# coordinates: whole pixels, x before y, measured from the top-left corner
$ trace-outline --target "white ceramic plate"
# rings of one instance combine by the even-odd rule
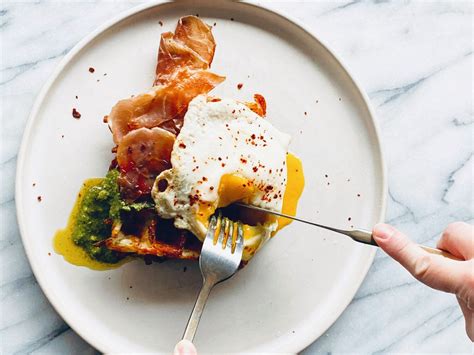
[[[79,187],[85,178],[105,175],[111,158],[112,137],[101,119],[119,99],[147,90],[153,80],[160,33],[174,28],[179,16],[198,13],[209,24],[217,23],[213,30],[217,45],[212,71],[228,76],[227,80],[214,91],[218,95],[250,100],[255,92],[263,94],[268,102],[268,118],[277,127],[293,136],[291,150],[301,157],[305,169],[306,187],[298,208],[300,216],[343,228],[353,225],[368,228],[384,217],[386,187],[383,162],[375,123],[367,99],[343,66],[323,44],[300,25],[282,15],[254,5],[232,2],[201,1],[198,6],[193,2],[149,4],[132,10],[98,30],[79,44],[69,53],[37,99],[25,132],[19,157],[16,186],[17,212],[24,245],[35,275],[48,298],[69,325],[93,346],[104,352],[169,352],[182,334],[200,284],[200,274],[196,263],[174,261],[148,266],[138,260],[113,271],[99,272],[70,265],[52,251],[52,238],[55,230],[65,225]],[[307,346],[333,323],[351,300],[372,262],[374,250],[338,235],[294,222],[268,244],[246,268],[229,281],[216,287],[211,295],[197,334],[196,343],[201,352],[296,352]],[[79,121],[71,117],[73,106],[83,115]],[[244,83],[241,90],[236,89],[237,83]],[[96,69],[92,75],[88,70],[89,66]]]

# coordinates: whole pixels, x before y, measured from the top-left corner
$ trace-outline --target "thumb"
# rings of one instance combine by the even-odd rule
[[[181,340],[181,341],[177,343],[174,349],[173,354],[174,355],[197,355],[197,350],[193,343],[188,340]]]
[[[391,226],[386,224],[377,224],[373,230],[373,236],[378,245],[389,255],[404,267],[418,280],[433,288],[447,292],[454,293],[458,293],[462,287],[469,271],[468,265],[461,261],[455,261],[436,255],[431,254],[427,252],[414,243],[405,235]]]

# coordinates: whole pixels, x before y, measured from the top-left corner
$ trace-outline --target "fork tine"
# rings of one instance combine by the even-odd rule
[[[210,239],[214,240],[214,236],[216,231],[217,225],[217,218],[214,216],[212,216],[210,220],[209,226],[208,229],[206,236],[206,239]]]
[[[234,245],[233,246],[233,252],[238,252],[236,253],[242,254],[243,250],[244,243],[243,236],[243,228],[242,223],[238,222],[237,232],[236,241]]]
[[[219,212],[217,218],[214,216],[216,215],[212,216],[217,219],[216,220],[216,227],[213,233],[213,245],[216,245],[218,242],[218,237],[222,228],[222,215],[220,211]]]
[[[229,220],[229,227],[225,242],[226,244],[226,248],[228,248],[229,249],[227,250],[232,252],[232,248],[234,236],[234,222],[231,220]]]
[[[221,225],[218,238],[218,244],[222,246],[223,250],[225,248],[224,239],[225,238],[228,227],[228,219],[224,217],[224,218],[221,219]]]

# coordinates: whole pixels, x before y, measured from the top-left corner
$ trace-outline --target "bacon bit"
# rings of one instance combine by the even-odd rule
[[[94,73],[95,72],[95,68],[91,67],[90,66],[88,70],[90,73]]]
[[[252,168],[253,172],[257,172],[258,171],[258,167],[253,166],[255,167]]]
[[[248,163],[247,162],[247,160],[243,158],[240,158],[240,161],[244,164]]]
[[[37,196],[37,201],[40,202],[42,201],[42,196]]]
[[[243,83],[239,83],[237,86],[238,90],[239,90],[243,87]]]
[[[163,26],[163,22],[161,21],[158,22],[161,27]]]
[[[273,186],[269,185],[265,187],[265,191],[268,192],[273,190]]]
[[[255,133],[254,135],[253,133],[251,136],[252,139],[255,139],[256,137]]]
[[[81,118],[81,114],[79,113],[80,112],[75,109],[77,108],[73,108],[72,111],[72,115],[75,119],[79,119]]]
[[[185,149],[186,147],[186,145],[185,144],[181,142],[180,144],[179,142],[179,148]]]

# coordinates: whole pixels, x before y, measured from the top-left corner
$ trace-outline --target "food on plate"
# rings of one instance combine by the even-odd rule
[[[187,16],[180,19],[174,33],[164,32],[161,37],[154,86],[147,92],[118,102],[112,109],[107,119],[113,136],[115,156],[105,177],[86,180],[80,192],[66,228],[55,235],[55,250],[71,263],[97,269],[116,267],[132,257],[141,257],[147,262],[171,259],[197,259],[207,230],[209,217],[218,209],[224,214],[244,222],[244,247],[243,263],[247,262],[276,232],[292,221],[235,206],[233,202],[242,202],[294,215],[304,184],[302,164],[297,157],[288,152],[291,137],[275,128],[266,118],[266,101],[262,95],[256,94],[252,103],[212,96],[209,92],[226,78],[209,71],[216,46],[210,27],[197,17]]]

